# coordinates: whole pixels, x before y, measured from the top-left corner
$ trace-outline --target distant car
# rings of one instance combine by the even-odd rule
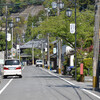
[[[7,78],[7,76],[19,76],[19,78],[22,78],[22,71],[20,61],[17,59],[9,59],[5,60],[5,62],[3,68],[3,78]]]
[[[43,61],[41,60],[36,60],[36,67],[42,67],[43,65]]]

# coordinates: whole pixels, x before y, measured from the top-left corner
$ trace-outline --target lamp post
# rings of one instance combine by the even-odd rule
[[[17,51],[19,48],[19,46],[17,44],[17,38],[18,34],[16,34],[16,58],[17,58],[18,52]],[[20,21],[20,17],[18,15],[16,18],[16,22],[19,22]],[[18,48],[17,49],[17,47],[18,47]]]
[[[7,47],[7,13],[8,15],[7,8],[7,4],[6,7],[6,33],[5,37],[6,45],[6,53],[5,58],[7,59],[8,58]]]
[[[75,80],[77,80],[77,61],[76,48],[76,0],[75,1]],[[66,11],[66,14],[69,18],[72,14],[72,11],[69,7]]]
[[[13,59],[13,31],[14,31],[13,28],[14,26],[13,18],[12,18],[12,21],[9,23],[9,27],[12,28],[12,59]],[[16,22],[19,22],[20,21],[20,18],[19,17],[16,17]],[[16,47],[17,47],[17,42],[16,42]],[[16,53],[18,53],[16,52]],[[16,35],[17,36],[17,35]],[[16,50],[17,51],[17,50]],[[17,54],[16,55],[17,55]]]
[[[76,30],[76,0],[75,1],[75,80],[77,80],[77,60],[76,47],[76,38],[77,40],[76,33],[77,35]]]

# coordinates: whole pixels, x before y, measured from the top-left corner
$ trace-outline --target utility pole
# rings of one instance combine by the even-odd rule
[[[17,46],[17,42],[18,38],[17,40],[18,34],[16,32],[16,60],[17,58],[17,54],[18,52],[17,49],[18,51]]]
[[[49,32],[47,36],[47,41],[48,43],[47,47],[48,59],[48,64],[47,62],[48,66],[48,69],[50,69],[50,58],[49,45]]]
[[[47,57],[48,61],[47,62],[49,71],[50,69],[50,56],[49,43],[49,32],[47,35]],[[47,22],[48,20],[50,10],[50,8],[45,8],[47,15]]]
[[[100,0],[95,0],[95,23],[94,36],[93,41],[94,39],[94,49],[93,62],[93,89],[96,90],[99,88],[97,84],[99,84],[97,82],[99,81],[97,80],[98,78],[97,79],[98,74],[97,76],[98,72],[98,68],[99,66],[98,65],[99,61],[98,63],[99,59],[99,28],[100,16],[99,18],[100,12],[100,5],[99,7],[100,3]]]
[[[32,43],[32,63],[34,66],[34,40]]]
[[[42,44],[42,56],[43,66],[42,66],[44,69],[44,49],[43,40],[41,46]]]
[[[7,4],[6,7],[6,33],[5,37],[6,45],[6,53],[5,58],[7,59],[8,58],[7,49],[7,12],[8,14],[7,9]]]
[[[62,49],[61,43],[61,39],[59,37],[58,46],[58,54],[59,60],[58,58],[59,62],[59,64],[58,67],[59,65],[58,72],[60,75],[61,73],[61,47]],[[60,8],[61,7],[57,6],[57,14],[59,17],[60,13]],[[61,0],[58,0],[58,6],[60,2],[60,1]]]
[[[13,25],[12,27],[12,60],[13,58]],[[12,19],[12,24],[13,22],[13,17]]]

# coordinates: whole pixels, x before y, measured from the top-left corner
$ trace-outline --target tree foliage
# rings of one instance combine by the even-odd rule
[[[75,38],[74,34],[71,34],[70,31],[70,23],[74,23],[75,18],[74,13],[73,11],[73,14],[69,19],[66,15],[65,17],[65,12],[62,12],[60,16],[54,16],[49,17],[49,19],[42,22],[39,27],[34,28],[33,34],[38,34],[40,32],[44,36],[48,33],[52,34],[51,35],[51,36],[58,37],[62,38],[64,42],[65,40],[66,44],[72,47],[74,47],[74,44]],[[93,43],[93,39],[92,41],[93,35],[94,19],[93,12],[88,10],[81,12],[80,13],[77,9],[77,46],[80,47],[86,48],[87,47],[91,46]]]

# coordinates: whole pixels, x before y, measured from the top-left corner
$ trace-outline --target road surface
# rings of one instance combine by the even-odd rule
[[[23,71],[23,76],[22,78],[14,77],[9,77],[6,79],[2,79],[2,81],[0,85],[0,100],[100,100],[100,98],[96,97],[96,96],[91,94],[87,92],[82,90],[81,88],[77,86],[73,86],[73,84],[70,84],[66,81],[61,78],[58,77],[54,74],[52,74],[46,71],[42,68],[33,66],[26,66],[25,68],[24,66],[22,73]]]

